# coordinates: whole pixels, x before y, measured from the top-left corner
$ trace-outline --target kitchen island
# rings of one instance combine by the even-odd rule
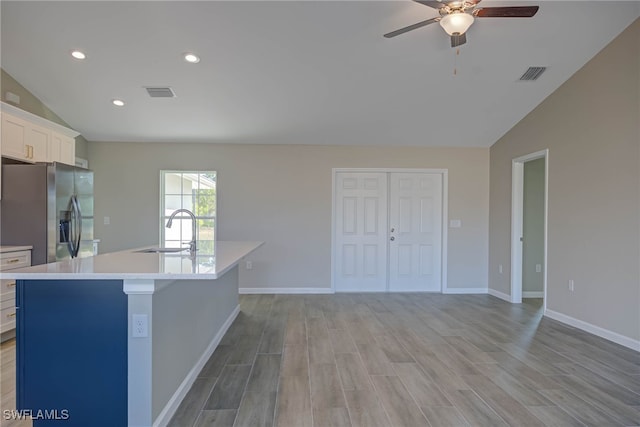
[[[263,242],[239,242],[219,241],[214,254],[165,253],[141,252],[142,248],[14,270],[2,276],[17,279],[17,408],[35,416],[33,426],[157,426],[166,425],[202,368],[239,312],[238,297],[238,262],[259,247]]]

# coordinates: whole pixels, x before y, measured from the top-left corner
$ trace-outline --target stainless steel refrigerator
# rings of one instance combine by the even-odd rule
[[[51,164],[3,164],[2,169],[2,198],[0,202],[0,218],[1,228],[0,241],[2,245],[32,245],[32,265],[48,263],[70,258],[89,256],[93,256],[93,225],[94,221],[93,204],[93,171],[58,163]]]

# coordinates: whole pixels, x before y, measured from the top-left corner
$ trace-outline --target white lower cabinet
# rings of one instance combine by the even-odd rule
[[[16,324],[15,301],[15,294],[16,284],[15,280],[0,280],[0,333],[4,333],[14,329]],[[4,271],[31,266],[31,249],[23,249],[15,250],[2,248],[2,252],[0,252],[0,271]]]

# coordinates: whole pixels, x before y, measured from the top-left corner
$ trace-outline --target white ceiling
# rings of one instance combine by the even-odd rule
[[[1,67],[90,141],[155,141],[442,146],[490,146],[566,80],[640,15],[639,1],[482,1],[481,6],[540,4],[540,10],[533,19],[477,18],[458,57],[438,23],[389,40],[382,34],[437,15],[436,10],[410,1],[211,1],[43,2],[1,1]],[[177,99],[149,99],[143,86],[168,85],[174,89]],[[549,66],[537,82],[518,82],[518,78],[530,66]],[[186,51],[195,51],[203,58],[198,65],[186,64],[180,57]],[[76,47],[85,51],[89,58],[82,62],[71,59],[69,52]],[[128,105],[116,108],[109,101],[122,97]]]

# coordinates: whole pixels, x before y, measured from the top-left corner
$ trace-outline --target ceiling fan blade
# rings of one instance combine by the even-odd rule
[[[451,35],[451,48],[456,47],[466,43],[466,33],[460,34],[455,33],[457,34]]]
[[[405,33],[425,26],[435,22],[437,22],[442,18],[437,17],[422,21],[411,25],[394,31],[383,35],[386,38],[391,38]]]
[[[442,2],[435,0],[413,0],[418,3],[437,9],[439,9],[447,5],[448,2]]]
[[[494,7],[478,8],[473,11],[473,15],[476,17],[526,17],[524,18],[533,17],[537,12],[540,6],[515,6],[513,7]]]

